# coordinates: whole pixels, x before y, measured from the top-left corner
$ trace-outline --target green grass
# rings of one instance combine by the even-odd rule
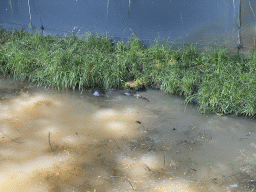
[[[134,35],[130,38],[128,43],[120,42],[112,42],[109,37],[95,35],[88,33],[81,38],[76,37],[73,35],[61,38],[58,36],[40,36],[39,33],[28,33],[24,29],[8,31],[0,29],[0,73],[13,76],[15,79],[28,80],[47,87],[53,87],[59,89],[78,89],[99,87],[103,87],[107,89],[114,88],[121,88],[126,87],[128,81],[136,81],[136,86],[143,84],[148,88],[155,83],[161,85],[163,91],[167,93],[182,95],[185,99],[184,103],[187,104],[193,99],[197,99],[199,108],[202,113],[209,112],[220,114],[232,114],[237,115],[241,114],[252,117],[256,112],[256,70],[255,52],[237,55],[231,53],[229,49],[223,45],[219,46],[212,44],[212,49],[206,49],[199,51],[195,45],[185,46],[181,49],[174,49],[166,42],[162,46],[156,39],[153,45],[147,48],[142,46],[138,37]]]

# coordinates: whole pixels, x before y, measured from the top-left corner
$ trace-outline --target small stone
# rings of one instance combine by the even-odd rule
[[[93,94],[95,96],[99,96],[99,94],[96,90]]]

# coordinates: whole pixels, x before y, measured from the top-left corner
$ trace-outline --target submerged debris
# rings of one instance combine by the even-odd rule
[[[136,121],[137,124],[141,124],[141,122],[140,121]]]
[[[93,94],[95,96],[99,96],[99,94],[96,90]]]

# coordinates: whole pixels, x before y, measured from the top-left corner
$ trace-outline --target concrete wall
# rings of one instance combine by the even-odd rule
[[[256,9],[256,1],[251,0],[249,1],[247,0],[245,1],[246,0],[242,1],[242,8],[241,10],[242,14],[241,23],[242,21],[241,34],[241,42],[244,46],[243,51],[251,50],[252,49],[256,50]]]
[[[198,43],[202,46],[209,44],[214,41],[219,40],[222,42],[226,40],[228,46],[235,48],[237,43],[237,28],[234,21],[238,22],[239,8],[239,0],[208,0],[180,0],[176,1],[164,0],[131,0],[131,7],[130,16],[128,16],[129,0],[90,0],[43,0],[45,1],[35,0],[32,1],[24,0],[15,1],[5,0],[0,1],[0,25],[4,28],[9,29],[13,27],[18,28],[23,25],[26,30],[30,31],[27,24],[32,23],[33,26],[40,28],[41,22],[44,28],[43,35],[50,35],[57,34],[64,36],[65,32],[72,31],[76,26],[82,35],[87,31],[101,35],[107,35],[115,37],[111,39],[127,41],[130,36],[131,38],[132,31],[137,33],[139,39],[144,40],[144,44],[148,46],[159,36],[161,40],[169,37],[168,41],[172,41],[177,40],[178,45],[185,43]],[[248,0],[242,0],[242,25],[247,24],[242,29],[242,43],[247,47],[252,46],[252,38],[255,37],[255,19],[249,7],[249,1],[254,11],[256,4]]]

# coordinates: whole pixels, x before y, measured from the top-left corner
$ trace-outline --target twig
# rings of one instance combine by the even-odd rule
[[[129,180],[125,179],[126,180],[128,181],[131,186],[133,190],[135,190],[135,186],[134,188],[133,186]]]
[[[22,142],[17,142],[13,139],[11,138],[3,132],[0,130],[0,132],[10,139],[12,141],[13,141],[17,143],[21,143]]]
[[[114,140],[118,148],[120,149],[120,147],[118,146],[116,141]]]
[[[127,137],[128,138],[124,133],[120,131],[120,133],[121,133]]]
[[[151,169],[144,163],[143,165],[142,163],[142,167],[146,170],[151,171]]]
[[[52,151],[52,147],[50,141],[50,131],[48,137],[49,145]]]
[[[109,176],[112,177],[116,177],[121,178],[127,181],[128,181],[131,186],[134,191],[135,189],[135,188],[128,179],[123,178],[125,177],[117,176]]]
[[[164,167],[165,165],[165,153],[164,155]]]

